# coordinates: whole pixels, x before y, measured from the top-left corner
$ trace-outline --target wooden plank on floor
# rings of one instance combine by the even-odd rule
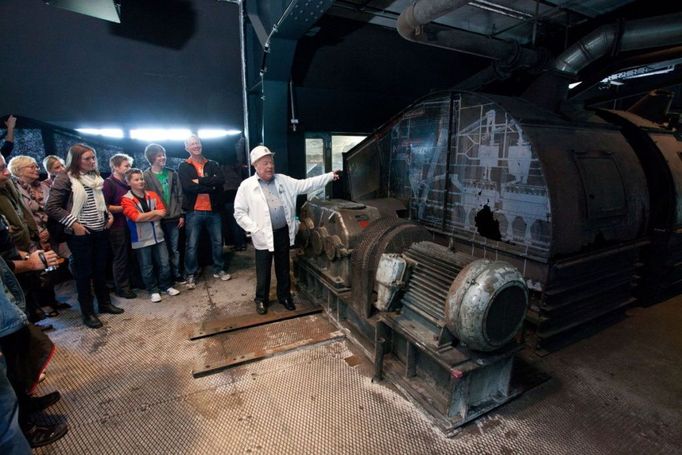
[[[193,377],[197,378],[206,376],[233,367],[246,363],[267,358],[296,349],[307,346],[318,344],[327,341],[344,338],[345,335],[340,331],[327,332],[329,333],[319,334],[314,337],[301,340],[267,349],[240,354],[232,356],[220,361],[208,363],[207,361],[199,364],[192,370]]]
[[[271,311],[263,315],[255,314],[251,314],[204,322],[197,330],[193,332],[189,339],[195,340],[219,334],[247,328],[295,318],[311,314],[320,313],[323,309],[319,306],[299,306],[295,311],[275,312]]]

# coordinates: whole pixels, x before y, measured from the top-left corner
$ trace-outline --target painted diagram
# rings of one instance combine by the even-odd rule
[[[493,239],[545,249],[549,246],[551,234],[551,218],[547,188],[539,161],[521,126],[501,107],[476,95],[454,94],[452,100],[447,95],[425,101],[406,113],[391,129],[391,149],[389,195],[410,201],[411,217],[435,228],[462,234],[475,232]]]

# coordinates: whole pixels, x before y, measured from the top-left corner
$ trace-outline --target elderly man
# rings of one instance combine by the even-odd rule
[[[274,255],[277,284],[277,296],[280,303],[288,310],[296,310],[290,291],[289,264],[289,247],[293,245],[299,222],[295,218],[296,196],[322,187],[331,181],[339,178],[336,171],[302,180],[298,180],[282,174],[275,174],[274,154],[266,146],[257,146],[250,153],[250,160],[257,173],[243,181],[238,189],[234,204],[234,216],[238,224],[251,235],[256,254],[256,268],[257,278],[255,302],[258,314],[265,314],[267,309],[271,276],[271,264]]]
[[[182,208],[185,214],[186,243],[185,260],[186,286],[193,290],[196,286],[196,274],[198,269],[197,256],[200,231],[205,227],[210,239],[213,263],[213,277],[225,281],[232,277],[223,270],[224,265],[222,243],[222,224],[221,220],[222,198],[224,179],[221,168],[217,162],[208,159],[203,156],[201,140],[193,134],[185,142],[185,149],[190,157],[179,165],[178,172],[183,193]]]

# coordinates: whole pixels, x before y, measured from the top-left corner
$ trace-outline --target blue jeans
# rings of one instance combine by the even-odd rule
[[[18,402],[14,391],[6,375],[6,365],[4,356],[0,355],[0,453],[4,454],[21,455],[30,455],[32,451],[18,424]]]
[[[27,325],[28,321],[25,312],[26,307],[24,295],[18,280],[2,257],[0,257],[0,338],[10,335]]]
[[[178,219],[167,221],[161,221],[161,226],[164,233],[165,243],[167,250],[170,263],[172,280],[173,279],[182,277],[180,266],[179,237]]]
[[[220,213],[216,212],[202,211],[191,211],[186,214],[186,240],[185,263],[185,271],[187,275],[195,275],[198,269],[197,257],[199,238],[202,228],[205,227],[210,237],[214,273],[220,272],[224,267],[222,241],[222,226]]]
[[[165,242],[161,242],[154,245],[135,249],[140,267],[142,278],[146,288],[149,293],[155,293],[159,292],[159,287],[164,291],[172,286],[171,272],[168,255]],[[155,272],[155,266],[158,273],[158,282]]]

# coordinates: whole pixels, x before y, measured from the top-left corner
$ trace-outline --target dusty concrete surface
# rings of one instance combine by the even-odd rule
[[[524,453],[533,454],[633,454],[680,453],[682,433],[682,297],[649,308],[632,310],[626,319],[596,335],[543,358],[526,356],[534,365],[550,375],[552,379],[466,427],[450,440],[443,437],[427,418],[390,386],[371,383],[371,363],[347,341],[334,341],[241,366],[195,380],[190,371],[205,354],[225,347],[225,341],[188,340],[190,333],[206,318],[253,312],[252,298],[255,282],[251,250],[234,256],[230,269],[235,278],[225,283],[205,277],[193,292],[183,288],[181,294],[153,305],[142,291],[138,300],[116,300],[127,311],[121,315],[103,315],[104,329],[93,330],[82,327],[76,308],[50,320],[57,329],[49,334],[59,348],[38,393],[59,389],[64,398],[49,410],[47,419],[68,421],[71,431],[60,441],[35,452],[45,454],[386,454]],[[76,304],[73,288],[67,285],[58,294]]]

